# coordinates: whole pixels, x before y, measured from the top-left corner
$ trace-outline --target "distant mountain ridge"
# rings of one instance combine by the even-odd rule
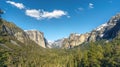
[[[80,45],[81,44],[85,42],[91,42],[92,41],[93,42],[104,39],[109,40],[111,40],[117,36],[120,31],[120,14],[116,14],[118,15],[112,17],[108,22],[101,25],[96,28],[90,32],[89,33],[81,34],[75,34],[77,33],[69,34],[71,35],[67,38],[63,40],[62,38],[61,41],[57,41],[61,43],[62,48],[69,48]],[[54,43],[53,44],[55,47]]]
[[[14,24],[6,21],[4,20],[0,20],[1,21],[0,24],[0,30],[1,36],[8,36],[10,37],[10,41],[15,44],[14,40],[17,40],[21,42],[21,43],[28,44],[31,42],[33,42],[44,48],[71,48],[77,46],[78,46],[83,43],[87,42],[91,42],[91,41],[93,42],[98,41],[104,39],[109,41],[110,40],[111,40],[117,36],[120,31],[120,14],[116,14],[118,15],[112,17],[108,22],[99,26],[90,32],[89,33],[81,34],[74,33],[70,34],[71,35],[67,38],[64,38],[56,40],[57,41],[52,42],[46,41],[48,40],[44,37],[44,33],[41,32],[37,30],[31,30],[25,31],[21,29]],[[11,39],[12,38],[14,39]]]

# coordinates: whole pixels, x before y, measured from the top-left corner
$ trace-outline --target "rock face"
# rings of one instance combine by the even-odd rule
[[[29,38],[27,34],[21,29],[14,24],[12,23],[10,23],[4,20],[1,20],[2,23],[0,25],[1,29],[0,27],[1,31],[0,31],[3,36],[8,35],[13,38],[14,38],[23,43],[26,43],[27,44],[30,39]]]
[[[45,39],[43,33],[38,31],[24,31],[18,27],[14,24],[6,21],[4,20],[0,20],[0,36],[6,36],[10,37],[8,38],[11,42],[15,44],[16,43],[12,41],[15,40],[19,41],[24,44],[27,45],[32,44],[30,45],[35,44],[41,46],[45,48]]]
[[[88,33],[82,34],[75,34],[77,33],[69,34],[71,35],[67,38],[59,40],[61,41],[58,41],[57,41],[56,45],[59,45],[59,42],[61,42],[60,43],[63,49],[64,48],[69,48],[80,45],[81,44],[85,42],[91,42],[92,41],[93,42],[104,39],[109,40],[110,40],[116,37],[120,32],[120,14],[116,14],[118,15],[112,17],[107,23],[101,25],[95,29]]]
[[[120,31],[120,14],[116,14],[118,15],[112,17],[107,23],[103,24],[91,32],[90,36],[88,40],[89,41],[95,41],[99,40],[104,39],[110,40],[116,37]]]
[[[109,26],[106,27],[106,31],[104,31],[104,35],[103,38],[106,39],[112,39],[117,36],[120,31],[120,14],[117,15],[112,17],[112,18],[108,23]]]
[[[76,34],[74,33],[70,35],[69,38],[64,39],[63,44],[63,46],[61,47],[68,48],[69,48],[80,45],[81,44],[86,41],[87,41],[87,39],[89,35],[87,33],[85,34]]]
[[[65,38],[59,39],[53,42],[51,47],[54,48],[71,48],[75,46],[77,46],[81,44],[86,41],[87,41],[88,37],[89,37],[89,33],[83,34],[79,34],[74,33],[70,34],[71,35],[67,38]]]
[[[52,48],[62,48],[63,41],[66,39],[64,38],[60,39],[59,39],[53,42],[51,45]]]
[[[27,35],[28,35],[30,39],[37,43],[39,45],[43,47],[44,49],[46,47],[44,37],[43,33],[39,31],[35,30],[27,30],[29,31],[25,31]]]

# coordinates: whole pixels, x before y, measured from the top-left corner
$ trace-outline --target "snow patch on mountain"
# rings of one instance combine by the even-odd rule
[[[55,41],[48,40],[49,45],[52,45],[54,42]]]
[[[96,31],[99,31],[108,26],[108,24],[106,23],[104,24],[103,24],[96,28]]]

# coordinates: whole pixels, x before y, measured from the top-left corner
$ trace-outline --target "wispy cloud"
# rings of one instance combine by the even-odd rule
[[[20,9],[24,9],[25,7],[22,3],[18,3],[11,1],[6,1],[6,3],[8,3]]]
[[[18,3],[11,1],[6,1],[6,3],[8,3],[20,9],[24,9],[25,11],[25,14],[30,17],[35,18],[38,20],[42,19],[46,19],[59,18],[63,16],[67,16],[65,17],[69,18],[71,17],[66,14],[69,14],[65,11],[61,10],[54,10],[50,12],[49,11],[45,11],[42,9],[36,10],[38,9],[28,9],[26,8],[25,10],[25,7],[22,3]]]
[[[94,4],[93,3],[89,3],[89,8],[92,8],[90,9],[94,8]]]
[[[35,18],[39,20],[39,19],[43,19],[47,18],[48,19],[55,18],[59,18],[63,16],[67,15],[67,12],[60,10],[54,10],[51,12],[46,11],[42,10],[31,9],[27,9],[29,10],[25,10],[27,11],[25,12],[27,16],[29,16]]]
[[[77,9],[80,11],[83,11],[85,9],[81,7]]]

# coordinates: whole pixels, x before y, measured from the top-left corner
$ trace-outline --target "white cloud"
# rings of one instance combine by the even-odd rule
[[[70,16],[68,16],[66,11],[60,10],[53,10],[52,12],[41,10],[43,9],[36,10],[38,9],[29,9],[25,8],[25,7],[22,3],[18,3],[11,1],[6,1],[6,3],[8,3],[20,9],[24,9],[25,11],[25,13],[26,15],[37,19],[37,20],[42,19],[48,19],[55,18],[59,18],[63,16],[67,16],[65,17],[70,18]]]
[[[51,12],[46,11],[42,10],[30,9],[29,10],[25,10],[27,11],[25,12],[27,16],[28,16],[38,19],[38,20],[41,19],[48,18],[46,19],[57,18],[61,18],[59,17],[67,15],[67,12],[60,10],[55,10]]]
[[[22,3],[18,3],[11,1],[6,1],[6,3],[8,3],[20,9],[24,9],[25,7]]]
[[[94,8],[94,4],[93,3],[89,3],[89,8]]]
[[[27,16],[34,17],[32,18],[40,19],[41,18],[40,14],[40,10],[33,9],[31,10],[26,10],[26,12],[25,12]]]
[[[51,12],[44,11],[42,15],[43,18],[58,18],[62,16],[67,15],[67,12],[60,10],[53,10],[55,11]]]

